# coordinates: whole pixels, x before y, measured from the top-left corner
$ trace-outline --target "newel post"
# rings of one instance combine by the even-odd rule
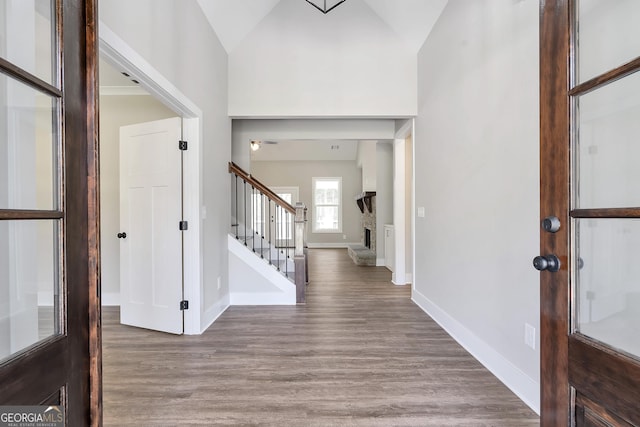
[[[306,256],[305,252],[306,242],[305,224],[306,220],[306,208],[304,204],[300,202],[297,202],[295,208],[295,248],[294,253],[295,273],[296,295],[297,303],[305,303],[306,299],[305,295],[307,278],[306,267]]]

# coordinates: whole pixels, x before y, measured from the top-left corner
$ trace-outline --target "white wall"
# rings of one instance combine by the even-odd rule
[[[377,153],[376,149],[377,141],[373,140],[363,140],[358,143],[357,157],[356,161],[359,168],[361,168],[362,178],[362,192],[372,192],[376,191],[377,185]]]
[[[140,0],[133,2],[125,0],[100,1],[100,19],[187,97],[203,112],[202,134],[203,178],[203,215],[200,219],[202,227],[203,277],[201,326],[205,327],[228,305],[228,253],[226,239],[230,223],[230,214],[227,202],[230,196],[227,162],[231,156],[230,147],[231,129],[227,111],[227,55],[195,0]],[[221,287],[216,286],[220,277]]]
[[[282,274],[282,270],[278,271],[273,265],[269,265],[266,260],[255,255],[241,240],[237,240],[234,236],[228,235],[229,255],[229,272],[230,304],[235,305],[296,305],[296,285]],[[291,261],[286,268],[294,268]]]
[[[450,0],[419,54],[419,112],[415,125],[415,206],[426,208],[426,216],[415,218],[416,256],[413,298],[482,362],[534,409],[539,409],[539,352],[524,345],[524,326],[527,322],[539,331],[539,274],[531,267],[531,259],[539,252],[539,142],[538,2],[534,0],[515,1],[507,0]]]
[[[120,186],[119,175],[120,171],[119,148],[119,131],[122,126],[173,117],[178,115],[150,96],[102,96],[100,98],[100,174],[101,220],[101,272],[102,300],[104,305],[119,305],[120,281],[120,242],[116,234],[120,232]]]
[[[308,242],[310,246],[343,246],[348,243],[357,243],[361,240],[362,228],[361,214],[354,197],[361,192],[361,180],[360,171],[356,166],[355,161],[301,161],[289,162],[261,161],[252,163],[252,175],[269,187],[279,187],[292,186],[299,187],[300,200],[308,207]],[[314,233],[311,226],[312,216],[312,177],[342,177],[342,215],[343,225],[341,233]]]
[[[416,55],[401,38],[382,21],[374,11],[361,0],[349,0],[327,15],[320,13],[302,0],[282,0],[265,18],[229,55],[229,114],[233,117],[407,116],[415,115],[417,103]]]

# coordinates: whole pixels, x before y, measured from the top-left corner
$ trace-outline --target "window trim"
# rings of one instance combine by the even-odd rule
[[[342,180],[342,176],[337,177],[312,177],[312,195],[311,193],[312,201],[312,232],[320,234],[341,234],[343,231],[343,203]],[[337,206],[334,204],[324,204],[316,205],[316,183],[322,181],[337,181],[339,189],[338,216],[338,225],[337,229],[317,228],[316,224],[317,210],[317,206]]]

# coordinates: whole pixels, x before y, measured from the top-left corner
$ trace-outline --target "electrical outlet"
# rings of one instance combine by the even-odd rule
[[[524,338],[525,344],[535,350],[536,346],[535,347],[536,341],[536,328],[531,325],[527,323],[525,323],[524,334]]]
[[[221,279],[220,275],[217,279],[217,289],[220,290],[221,288]]]
[[[346,234],[343,234],[343,240],[346,240],[347,238]]]

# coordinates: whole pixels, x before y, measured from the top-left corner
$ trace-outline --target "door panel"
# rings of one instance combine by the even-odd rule
[[[181,136],[181,117],[121,127],[120,136],[120,186],[121,232],[126,233],[126,238],[120,238],[121,258],[121,323],[129,325],[178,334],[183,333],[183,311],[179,310],[183,294],[182,273],[182,233],[179,229],[179,223],[182,219],[182,153],[177,146]]]
[[[613,426],[628,427],[633,427],[632,425],[613,414],[600,405],[599,405],[587,398],[581,394],[576,395],[576,425],[587,427],[609,427]]]
[[[637,2],[626,2],[554,0],[541,3],[541,219],[557,216],[561,227],[549,228],[550,221],[542,221],[541,250],[545,256],[556,255],[560,263],[560,269],[547,268],[548,264],[537,262],[535,267],[541,270],[541,425],[546,426],[601,426],[640,425],[640,348],[638,344],[640,279],[636,256],[640,250],[640,188],[637,163],[640,153],[636,142],[640,131],[637,118],[640,111],[640,47],[638,26],[628,20],[637,15]],[[614,46],[618,31],[638,33]],[[586,74],[593,74],[591,80],[580,79]]]
[[[576,393],[585,396],[608,412],[637,425],[640,418],[640,406],[638,406],[638,380],[640,376],[640,368],[634,359],[614,351],[598,342],[575,333],[569,340],[569,380]]]
[[[5,321],[0,328],[0,347],[3,353],[0,368],[0,405],[61,404],[68,425],[99,425],[101,421],[101,374],[99,270],[99,232],[97,120],[96,2],[91,0],[0,0],[0,294],[0,317]]]

